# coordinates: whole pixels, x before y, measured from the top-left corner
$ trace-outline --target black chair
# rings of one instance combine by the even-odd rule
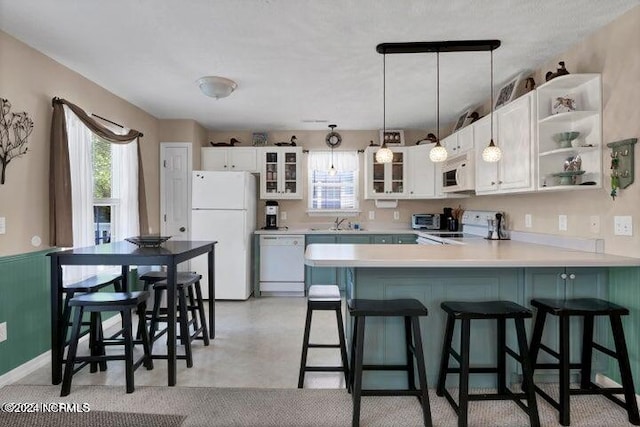
[[[342,314],[340,290],[338,286],[334,285],[314,285],[309,288],[307,310],[298,383],[298,388],[303,388],[305,372],[343,372],[345,377],[345,382],[348,382],[348,373],[349,371]],[[323,344],[309,343],[309,338],[311,326],[312,316],[314,310],[324,310],[335,311],[337,320],[339,344]],[[307,358],[308,348],[339,348],[341,353],[342,366],[306,366]]]
[[[185,349],[185,355],[178,355],[177,359],[185,359],[188,367],[193,367],[193,361],[191,344],[195,339],[202,338],[206,347],[210,343],[205,315],[204,304],[200,285],[201,275],[190,273],[179,273],[176,285],[178,298],[178,314],[177,319],[179,326],[179,337]],[[167,281],[165,279],[157,282],[153,285],[154,293],[154,305],[149,326],[149,332],[151,345],[167,332],[167,328],[157,332],[157,324],[161,322],[166,323],[168,318],[166,314],[166,309],[161,308],[162,295],[167,290]],[[153,354],[152,357],[158,359],[166,359],[168,355],[161,355]],[[192,325],[194,332],[189,332]],[[191,311],[192,317],[188,318]],[[195,299],[193,293],[195,289]]]
[[[354,319],[354,325],[351,349],[351,364],[349,385],[353,401],[353,410],[352,427],[359,427],[361,396],[417,396],[421,403],[423,414],[424,426],[432,426],[425,365],[419,320],[419,316],[427,316],[428,310],[419,300],[411,299],[379,300],[353,299],[348,301],[348,309],[350,314]],[[366,317],[404,317],[406,348],[406,364],[400,365],[363,365],[365,326]],[[394,371],[403,370],[407,372],[408,389],[404,390],[375,389],[369,390],[362,390],[362,375],[364,370]],[[419,390],[415,386],[414,356],[417,364],[419,384]]]
[[[463,427],[468,425],[468,407],[470,401],[487,400],[512,400],[529,416],[530,426],[540,426],[539,416],[533,386],[533,372],[528,350],[524,319],[533,317],[531,311],[513,302],[507,301],[487,301],[485,302],[442,302],[441,307],[447,314],[447,320],[437,387],[436,392],[438,396],[444,396],[458,415],[458,426]],[[470,367],[470,340],[472,319],[495,319],[497,324],[497,365],[493,367]],[[470,373],[497,373],[497,392],[485,394],[469,394],[469,377]],[[522,393],[514,393],[507,387],[506,374],[506,357],[507,353],[522,365],[523,376]],[[514,319],[519,351],[519,355],[506,345],[506,319]],[[457,404],[446,388],[446,377],[448,373],[459,373],[459,391]],[[452,347],[453,333],[456,320],[462,320],[461,327],[460,350],[458,354]],[[450,355],[459,362],[459,368],[449,368]],[[527,405],[525,406],[521,399],[526,399]]]
[[[70,344],[66,362],[62,385],[61,396],[67,396],[70,392],[72,377],[77,370],[74,364],[89,362],[106,362],[112,360],[125,360],[126,390],[129,394],[134,391],[134,384],[133,373],[143,362],[148,369],[153,369],[153,364],[151,358],[150,343],[146,331],[142,331],[142,341],[144,355],[134,363],[133,358],[134,341],[132,327],[132,310],[137,309],[140,322],[144,322],[144,314],[149,293],[143,292],[99,292],[89,293],[74,297],[69,302],[70,307],[76,307],[74,317]],[[98,313],[107,311],[120,311],[123,321],[123,339],[105,340],[102,336],[94,338],[96,345],[89,356],[78,356],[77,351],[84,312]],[[105,355],[104,345],[124,345],[124,354],[114,355]],[[95,328],[91,328],[91,333],[97,332]],[[99,354],[96,350],[99,346]]]
[[[640,425],[640,420],[621,317],[629,314],[629,309],[604,300],[592,298],[580,298],[578,299],[533,299],[530,304],[537,309],[536,319],[530,349],[534,369],[559,369],[559,402],[555,400],[537,386],[535,390],[559,412],[559,422],[566,426],[570,425],[570,395],[586,395],[601,394],[626,409],[629,421],[635,425]],[[622,387],[600,387],[591,381],[592,354],[595,349],[617,360],[622,380]],[[570,363],[570,319],[573,315],[583,317],[583,331],[581,361],[577,363]],[[609,316],[615,347],[615,352],[593,341],[594,320],[595,316]],[[559,348],[557,352],[541,343],[544,325],[548,313],[559,317]],[[543,350],[558,360],[558,363],[537,363],[538,350]],[[580,369],[580,388],[570,388],[570,369]],[[625,401],[620,400],[614,394],[624,394]]]

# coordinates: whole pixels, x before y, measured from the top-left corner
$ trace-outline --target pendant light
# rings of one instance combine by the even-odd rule
[[[482,157],[485,162],[498,162],[501,158],[502,155],[501,150],[498,146],[495,145],[493,138],[493,107],[494,103],[493,96],[493,50],[491,50],[491,82],[490,86],[491,94],[491,106],[490,104],[491,112],[490,110],[491,118],[491,138],[488,146],[483,149],[482,153]]]
[[[329,176],[334,176],[337,174],[337,170],[334,165],[333,158],[333,154],[334,148],[340,144],[342,140],[341,135],[334,130],[338,125],[332,124],[328,126],[331,130],[327,135],[325,139],[327,145],[330,146],[331,152],[331,165],[328,171]]]
[[[436,52],[437,66],[437,87],[436,96],[437,100],[436,121],[437,129],[436,138],[436,143],[434,147],[430,150],[429,155],[430,160],[435,163],[444,162],[447,158],[447,153],[446,148],[442,146],[440,142],[439,113],[439,56],[440,52],[438,51]]]
[[[387,147],[386,142],[386,80],[385,76],[386,72],[386,53],[383,53],[383,130],[382,137],[381,146],[375,154],[375,158],[377,163],[391,163],[393,159],[393,152]]]

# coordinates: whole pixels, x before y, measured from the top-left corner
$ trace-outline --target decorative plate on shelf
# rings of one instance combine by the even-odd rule
[[[140,247],[160,247],[160,245],[172,237],[170,236],[146,235],[144,236],[137,236],[125,238],[125,240]]]

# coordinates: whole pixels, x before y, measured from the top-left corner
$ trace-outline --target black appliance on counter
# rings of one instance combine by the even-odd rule
[[[265,208],[266,224],[264,229],[268,229],[273,230],[278,229],[277,219],[278,217],[278,201],[266,201],[266,210]]]

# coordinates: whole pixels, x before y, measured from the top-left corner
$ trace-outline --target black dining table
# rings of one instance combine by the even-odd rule
[[[52,384],[60,384],[62,379],[65,338],[62,334],[63,265],[116,265],[122,267],[123,290],[129,290],[128,278],[130,266],[166,266],[167,278],[167,314],[168,318],[167,339],[168,385],[173,387],[176,383],[176,290],[177,266],[181,263],[203,254],[208,254],[209,334],[211,339],[215,338],[215,276],[214,253],[216,241],[188,241],[170,240],[157,247],[139,247],[126,241],[122,241],[88,247],[57,251],[48,254],[51,259],[50,271],[51,287],[51,340]]]

